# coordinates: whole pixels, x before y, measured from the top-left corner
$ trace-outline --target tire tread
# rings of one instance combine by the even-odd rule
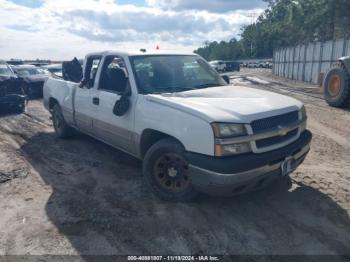
[[[324,97],[326,101],[329,105],[333,107],[337,107],[341,108],[342,107],[346,107],[350,105],[350,77],[349,73],[346,68],[342,63],[336,63],[331,69],[330,68],[326,74],[326,75],[324,83]],[[327,89],[328,81],[327,82],[330,73],[331,75],[331,71],[335,69],[340,69],[344,78],[344,86],[339,98],[336,100],[332,99],[329,95],[326,89]]]
[[[64,139],[71,137],[73,134],[73,128],[72,128],[65,122],[64,117],[63,115],[60,107],[59,104],[57,104],[53,106],[53,116],[54,118],[54,113],[55,111],[59,113],[61,115],[62,121],[62,127],[61,132],[57,132],[56,128],[55,131],[56,134],[59,138]]]

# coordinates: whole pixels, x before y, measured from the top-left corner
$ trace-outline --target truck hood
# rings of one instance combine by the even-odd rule
[[[222,122],[249,123],[254,120],[290,112],[301,109],[302,103],[293,98],[271,92],[246,87],[230,85],[182,92],[176,93],[154,94],[146,95],[146,99],[150,101],[174,108],[199,117],[208,122]]]

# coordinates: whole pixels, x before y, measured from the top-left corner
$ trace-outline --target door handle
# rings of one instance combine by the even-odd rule
[[[94,105],[99,105],[99,103],[100,101],[98,97],[93,97],[93,100],[92,101]]]

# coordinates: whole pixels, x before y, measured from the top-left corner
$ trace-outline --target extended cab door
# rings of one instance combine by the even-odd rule
[[[94,87],[98,84],[96,80],[96,76],[99,65],[101,60],[101,56],[91,56],[86,59],[84,70],[84,77],[82,82],[78,88],[76,88],[74,100],[75,112],[75,122],[78,128],[82,131],[90,134],[95,136],[95,131],[93,127],[93,120],[98,117],[97,114],[97,109],[96,107],[98,103],[94,95]]]
[[[98,117],[94,121],[94,127],[97,131],[99,138],[108,143],[129,153],[134,154],[136,152],[133,138],[134,122],[134,107],[127,70],[124,60],[118,56],[113,55],[109,56],[106,56],[102,65],[98,87],[95,95],[99,98]],[[120,115],[116,115],[116,103],[120,103],[121,100],[128,101],[129,105],[125,112]]]

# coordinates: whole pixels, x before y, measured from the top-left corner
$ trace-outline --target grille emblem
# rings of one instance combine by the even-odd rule
[[[278,127],[278,135],[280,136],[284,136],[288,133],[287,129],[280,125],[278,125],[277,129]]]

